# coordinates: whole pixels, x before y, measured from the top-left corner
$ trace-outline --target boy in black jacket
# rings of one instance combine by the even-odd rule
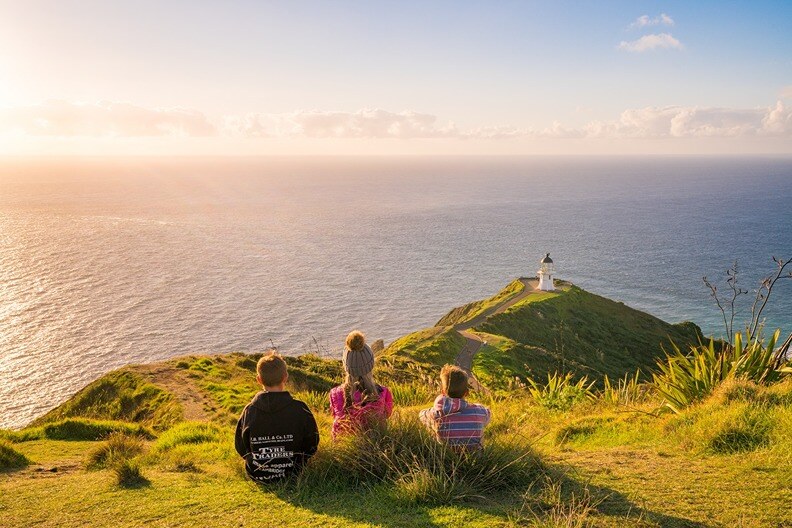
[[[245,460],[246,473],[256,482],[270,482],[280,480],[290,475],[299,473],[306,462],[316,452],[319,441],[318,429],[313,415],[305,403],[294,398],[284,389],[288,376],[286,362],[274,351],[260,359],[257,365],[257,381],[263,388],[244,409],[237,424],[235,439],[236,450]]]

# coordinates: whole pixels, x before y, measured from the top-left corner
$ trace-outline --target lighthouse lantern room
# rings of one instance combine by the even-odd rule
[[[538,289],[544,291],[554,291],[554,277],[555,270],[553,261],[550,257],[549,253],[540,261],[540,268],[538,272],[539,282]]]

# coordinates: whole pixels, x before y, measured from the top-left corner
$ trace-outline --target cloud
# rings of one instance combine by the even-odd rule
[[[737,109],[710,107],[684,107],[680,106],[652,107],[625,110],[618,120],[609,122],[592,122],[584,128],[586,138],[646,138],[727,137],[760,136],[765,137],[785,137],[792,136],[792,109],[788,109],[779,100],[775,105],[767,108],[747,109]]]
[[[719,137],[792,137],[792,110],[780,100],[770,107],[749,109],[687,106],[644,107],[624,110],[616,119],[592,122],[580,127],[568,127],[558,122],[542,129],[500,125],[463,129],[450,122],[444,124],[433,114],[411,111],[396,112],[380,109],[364,109],[352,112],[338,111],[301,110],[287,113],[251,113],[241,116],[228,115],[212,120],[199,111],[179,109],[149,109],[127,103],[102,102],[94,104],[80,104],[61,101],[50,101],[40,105],[0,109],[0,133],[21,132],[30,136],[99,136],[128,137],[177,135],[190,137],[215,136],[243,138],[316,139],[328,138],[353,139],[389,139],[420,140],[437,138],[463,140],[556,139],[643,139]]]
[[[643,15],[637,18],[634,22],[630,24],[629,28],[641,28],[651,26],[663,25],[670,26],[674,26],[675,22],[671,17],[664,13],[659,14],[661,15],[651,18],[647,15]]]
[[[781,89],[779,96],[783,99],[792,99],[792,85],[788,85]]]
[[[225,118],[224,130],[233,135],[240,135],[250,137],[296,137],[319,138],[399,138],[404,139],[458,137],[462,135],[452,123],[440,125],[436,116],[412,111],[394,112],[378,109],[364,109],[354,112],[332,111],[301,111],[279,114],[267,114],[255,113],[242,116],[230,116]]]
[[[681,42],[668,33],[653,34],[647,35],[633,41],[622,41],[616,48],[626,51],[638,53],[660,49],[673,49],[682,50],[684,47]]]
[[[7,108],[0,108],[0,129],[11,130],[34,136],[101,136],[124,137],[159,136],[191,136],[198,137],[215,135],[217,131],[204,114],[197,111],[179,108],[165,109],[150,109],[123,102],[74,103],[60,100],[50,100],[38,105]]]

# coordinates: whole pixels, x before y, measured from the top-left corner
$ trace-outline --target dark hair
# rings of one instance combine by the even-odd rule
[[[448,396],[454,398],[460,398],[464,397],[468,390],[468,375],[464,370],[457,366],[446,364],[441,370],[440,374],[441,384],[444,393]]]

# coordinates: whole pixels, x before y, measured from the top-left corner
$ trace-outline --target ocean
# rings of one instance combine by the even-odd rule
[[[776,267],[770,257],[792,258],[792,159],[758,158],[241,158],[9,160],[0,162],[0,427],[19,427],[58,404],[93,379],[124,364],[156,361],[185,354],[260,351],[275,344],[283,353],[339,354],[347,331],[358,328],[384,342],[432,324],[453,307],[494,294],[516,276],[534,275],[545,252],[553,257],[559,277],[672,322],[693,320],[708,334],[723,335],[722,317],[701,280],[704,275],[725,287],[725,271],[736,259],[742,288],[751,289]],[[778,284],[766,313],[768,327],[792,331],[792,282]],[[749,295],[741,297],[738,324],[747,318]]]

